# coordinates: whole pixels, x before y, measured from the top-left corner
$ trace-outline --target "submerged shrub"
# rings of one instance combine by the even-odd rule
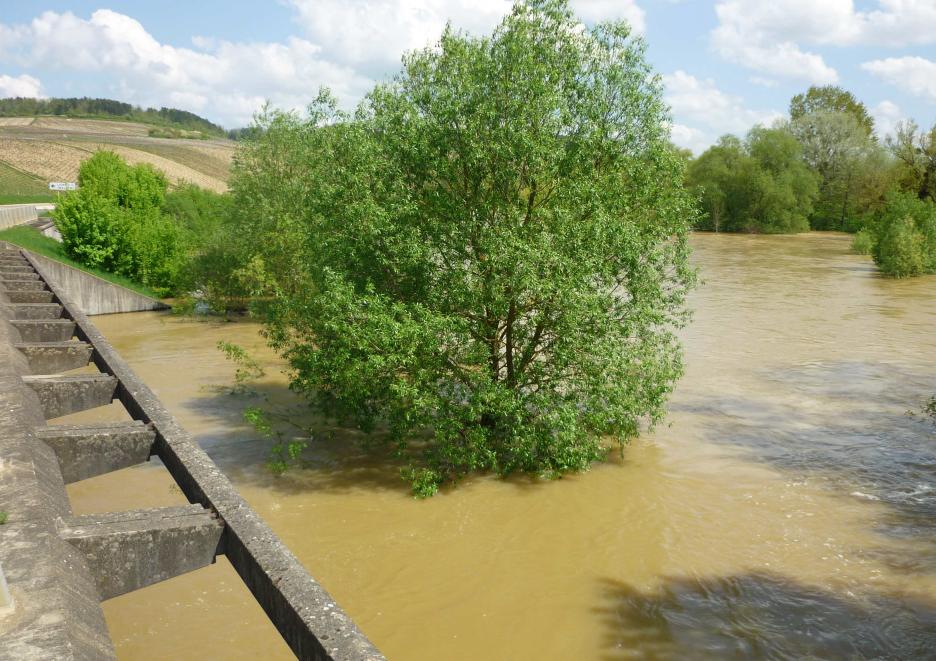
[[[851,246],[852,251],[860,255],[870,255],[874,246],[874,240],[870,231],[866,229],[862,229],[857,232],[853,238]]]
[[[245,219],[241,240],[252,255],[238,273],[271,302],[266,320],[270,339],[291,364],[291,385],[329,415],[349,420],[367,432],[378,430],[411,466],[404,474],[420,497],[430,495],[443,483],[473,471],[551,475],[583,469],[606,456],[609,443],[624,443],[665,414],[665,402],[683,368],[676,330],[686,319],[685,296],[695,277],[688,263],[687,231],[695,218],[694,202],[682,185],[684,163],[669,145],[668,114],[661,85],[644,56],[644,44],[623,21],[586,28],[573,18],[565,1],[520,1],[491,37],[475,38],[447,29],[436,47],[408,54],[401,75],[372,91],[353,116],[338,111],[332,99],[322,97],[307,122],[291,114],[274,114],[239,159],[232,183],[238,207]]]
[[[871,227],[874,237],[873,256],[882,273],[896,277],[905,277],[936,272],[936,204],[909,193],[894,193],[889,196],[880,214],[873,220]]]

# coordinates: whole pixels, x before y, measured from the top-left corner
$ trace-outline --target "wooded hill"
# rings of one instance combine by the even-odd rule
[[[114,119],[132,121],[164,128],[175,129],[181,132],[198,132],[198,136],[168,135],[156,137],[225,137],[225,131],[222,127],[188,111],[171,108],[143,108],[115,100],[96,98],[59,98],[41,99],[16,97],[0,99],[0,117],[23,117],[56,116],[79,118]]]

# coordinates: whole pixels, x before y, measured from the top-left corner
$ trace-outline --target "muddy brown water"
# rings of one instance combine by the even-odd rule
[[[637,440],[612,462],[560,480],[471,478],[427,501],[414,501],[390,464],[358,451],[353,431],[324,428],[307,456],[312,465],[277,479],[263,465],[268,446],[241,423],[239,410],[266,397],[270,406],[295,405],[254,323],[198,322],[155,313],[95,317],[94,322],[224,470],[248,501],[391,659],[478,659],[777,658],[931,658],[936,645],[936,427],[908,413],[936,391],[936,277],[898,281],[879,278],[868,258],[848,254],[848,236],[815,233],[796,237],[694,236],[694,258],[705,283],[693,294],[694,322],[684,332],[687,371],[672,399],[667,424]],[[291,655],[224,558],[208,568],[108,601],[103,606],[119,657],[126,659],[278,659]],[[183,502],[164,469],[154,462],[69,486],[75,512],[86,513]],[[221,339],[244,345],[269,366],[254,395],[230,395],[234,369],[214,346]],[[105,414],[119,420],[124,414],[114,405]]]

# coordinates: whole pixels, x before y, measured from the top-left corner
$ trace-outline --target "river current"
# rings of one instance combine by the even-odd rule
[[[779,237],[697,234],[691,241],[703,284],[690,296],[695,319],[683,332],[686,372],[672,398],[667,422],[592,470],[553,481],[472,477],[424,501],[413,500],[391,461],[364,454],[354,431],[319,424],[304,467],[275,478],[264,465],[269,445],[240,420],[243,407],[259,404],[293,410],[298,404],[253,322],[197,321],[154,312],[96,317],[92,320],[232,480],[240,492],[390,659],[871,658],[934,658],[936,646],[936,425],[914,414],[936,390],[936,276],[894,281],[880,277],[868,258],[849,254],[847,235],[815,234]],[[290,659],[290,653],[224,558],[214,566],[105,602],[105,615],[121,659]],[[153,462],[68,486],[77,514],[183,503],[164,467]],[[216,347],[219,339],[242,345],[266,365],[267,373],[246,392],[234,392],[234,367]],[[102,419],[98,410],[55,422]],[[117,421],[127,415],[114,404],[105,413]]]

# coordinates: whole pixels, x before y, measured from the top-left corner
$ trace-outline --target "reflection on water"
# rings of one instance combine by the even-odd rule
[[[240,410],[257,400],[226,394],[215,387],[233,382],[233,368],[214,347],[220,338],[240,344],[271,365],[258,393],[282,406],[296,405],[254,325],[189,321],[152,313],[95,318],[97,325],[232,479],[240,491],[391,659],[528,658],[922,657],[930,653],[936,641],[936,440],[933,425],[905,414],[936,389],[936,277],[893,281],[878,277],[866,258],[848,254],[846,236],[814,234],[795,237],[694,236],[695,258],[705,283],[692,297],[696,320],[684,332],[687,373],[673,397],[669,424],[639,439],[611,463],[559,480],[471,478],[427,501],[414,501],[391,461],[361,452],[354,431],[320,425],[305,468],[276,479],[263,466],[268,446],[240,422]],[[120,655],[127,659],[288,658],[287,650],[223,558],[217,565],[105,603],[106,615]],[[69,486],[78,513],[169,504],[182,499],[162,467],[148,464]]]

